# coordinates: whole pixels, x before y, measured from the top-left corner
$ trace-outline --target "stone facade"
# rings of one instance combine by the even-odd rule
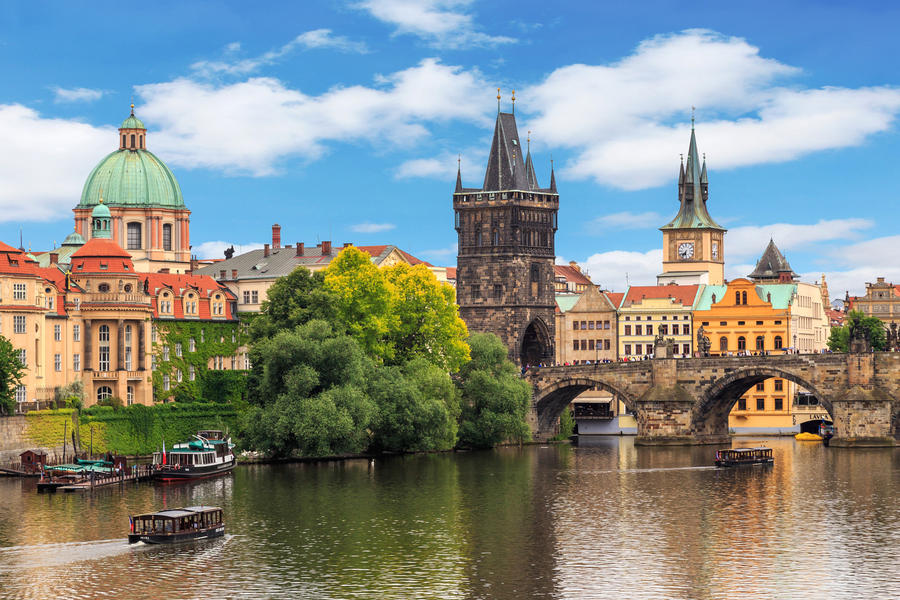
[[[483,188],[462,188],[460,172],[452,199],[458,236],[457,279],[457,298],[461,316],[471,332],[489,332],[498,335],[508,348],[510,358],[520,364],[536,364],[550,362],[554,359],[555,319],[554,285],[555,239],[559,201],[552,173],[550,189],[538,187],[530,154],[523,160],[514,114],[499,112]]]

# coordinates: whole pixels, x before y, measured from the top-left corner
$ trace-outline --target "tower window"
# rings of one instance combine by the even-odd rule
[[[164,224],[162,230],[162,240],[163,250],[170,251],[172,250],[172,224]]]
[[[133,134],[131,134],[130,139],[131,144],[131,148],[134,149],[135,147],[135,140],[136,136]]]
[[[126,135],[124,134],[122,134],[122,148],[125,148],[126,144]]]
[[[143,136],[144,135],[140,135],[139,138],[139,147],[142,148],[144,147]]]
[[[127,224],[127,249],[142,249],[142,239],[141,224],[135,222]]]
[[[502,298],[502,289],[503,289],[501,284],[495,284],[494,287],[494,299],[499,302]]]

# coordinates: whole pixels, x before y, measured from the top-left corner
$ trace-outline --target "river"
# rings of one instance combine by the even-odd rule
[[[774,449],[775,466],[715,469],[710,447],[639,447],[629,437],[614,437],[579,446],[533,446],[482,452],[410,456],[328,463],[240,466],[229,476],[197,483],[163,486],[135,484],[83,494],[37,494],[30,480],[0,479],[0,598],[551,598],[897,598],[900,591],[900,450],[830,448],[783,438],[735,440],[735,447],[762,442]],[[173,548],[125,544],[129,514],[194,504],[218,504],[226,510],[226,537]]]

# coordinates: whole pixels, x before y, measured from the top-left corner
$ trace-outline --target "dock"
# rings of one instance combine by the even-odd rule
[[[90,491],[103,487],[148,481],[152,478],[152,472],[151,465],[138,465],[117,474],[113,473],[103,474],[94,472],[89,476],[76,479],[69,476],[46,477],[36,484],[38,493],[73,492]]]

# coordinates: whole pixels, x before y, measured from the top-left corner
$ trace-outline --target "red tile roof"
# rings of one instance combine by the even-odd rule
[[[358,249],[367,253],[374,258],[379,256],[390,246],[386,245],[378,245],[374,246],[357,246]],[[419,264],[423,264],[427,266],[432,266],[431,264],[415,257],[399,248],[396,250],[413,266]]]
[[[151,299],[154,317],[159,317],[158,304],[158,299],[162,291],[168,289],[173,293],[172,312],[171,317],[177,319],[185,319],[183,297],[189,291],[196,293],[198,298],[196,315],[191,315],[192,318],[203,319],[221,318],[229,320],[236,317],[232,315],[230,300],[236,299],[233,293],[210,276],[166,273],[141,274],[142,281],[146,283]],[[216,292],[222,294],[224,305],[224,315],[212,315],[210,300]]]
[[[554,265],[554,272],[556,277],[563,277],[569,282],[585,285],[592,285],[592,281],[587,277],[577,268],[570,265]]]
[[[698,285],[676,285],[653,286],[633,286],[629,287],[625,299],[625,305],[629,306],[633,303],[639,303],[644,299],[667,298],[673,298],[678,302],[684,306],[692,306],[697,294],[699,287]]]
[[[446,276],[448,280],[456,280],[457,276],[457,267],[446,267]]]
[[[605,294],[614,307],[618,308],[625,294],[623,293],[605,292]]]
[[[134,273],[134,269],[130,254],[125,251],[113,239],[93,238],[71,255],[71,270],[75,273]]]

